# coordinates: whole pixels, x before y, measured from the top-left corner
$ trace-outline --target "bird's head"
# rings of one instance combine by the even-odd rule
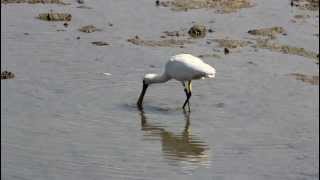
[[[149,85],[155,83],[160,83],[168,81],[170,79],[164,72],[162,75],[154,74],[146,74],[143,79],[143,88],[139,97],[137,104],[140,109],[142,109],[142,104],[144,96]]]
[[[142,90],[140,94],[139,98],[137,102],[137,105],[139,109],[142,109],[142,105],[144,96],[149,85],[150,84],[151,84],[153,79],[158,75],[154,74],[146,74],[144,77],[142,83],[143,81],[143,85]]]

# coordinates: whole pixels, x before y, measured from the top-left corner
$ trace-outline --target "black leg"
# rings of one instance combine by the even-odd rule
[[[187,87],[185,84],[185,82],[182,82],[183,88],[184,86],[184,91],[186,95],[186,98],[188,96],[188,92]]]
[[[188,107],[189,113],[191,111],[190,108],[190,103],[189,99],[191,98],[192,92],[192,86],[191,81],[188,81],[188,86],[189,94],[188,103]]]
[[[185,101],[183,105],[183,109],[185,109],[185,107],[188,103],[188,109],[190,113],[190,105],[189,100],[191,96],[191,92],[190,92],[188,93],[187,94],[187,99]]]
[[[184,87],[184,90],[186,94],[187,99],[185,101],[183,105],[183,109],[185,110],[185,107],[188,103],[188,110],[190,113],[190,105],[189,100],[192,94],[191,91],[191,81],[188,81],[188,85],[186,87],[185,82],[182,83]]]

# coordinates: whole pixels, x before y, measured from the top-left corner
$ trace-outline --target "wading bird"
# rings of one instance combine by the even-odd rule
[[[166,82],[171,79],[174,79],[181,82],[183,86],[186,95],[186,99],[182,107],[184,110],[187,103],[189,112],[190,110],[190,105],[189,100],[191,96],[192,88],[191,80],[210,78],[214,78],[216,71],[213,67],[205,63],[199,58],[189,54],[177,54],[179,55],[172,56],[165,66],[164,72],[160,75],[156,74],[146,74],[143,79],[143,88],[137,102],[137,105],[141,110],[144,96],[149,85],[155,83],[162,83]]]

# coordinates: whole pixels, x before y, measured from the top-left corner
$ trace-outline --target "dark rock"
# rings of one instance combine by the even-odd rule
[[[8,71],[4,70],[6,71],[1,72],[1,80],[4,79],[11,79],[15,77],[14,73],[13,73],[9,71]]]
[[[224,48],[224,54],[226,55],[230,53],[230,50],[228,48]]]
[[[206,31],[207,31],[205,26],[203,25],[195,25],[191,27],[188,32],[191,37],[196,38],[202,38],[206,36]]]

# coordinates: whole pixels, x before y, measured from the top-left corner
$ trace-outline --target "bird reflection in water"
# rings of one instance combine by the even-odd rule
[[[166,130],[164,126],[152,124],[148,122],[147,118],[143,110],[140,110],[141,120],[141,125],[142,131],[146,132],[145,136],[150,137],[155,137],[146,139],[149,140],[153,140],[157,139],[161,141],[162,145],[162,151],[165,158],[175,165],[179,162],[185,165],[190,167],[196,165],[200,165],[209,166],[209,159],[208,157],[209,153],[209,149],[207,144],[191,134],[190,129],[190,112],[184,111],[185,123],[184,129],[181,133],[177,134],[171,132]]]

